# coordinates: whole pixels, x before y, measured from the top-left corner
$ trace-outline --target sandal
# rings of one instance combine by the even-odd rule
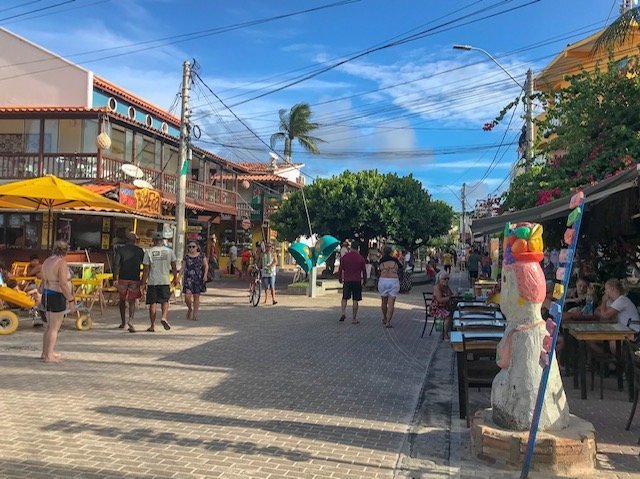
[[[128,332],[133,333],[137,332],[136,331],[133,325],[131,324],[129,324],[128,327]]]
[[[355,320],[350,323],[355,325],[360,323],[360,321],[356,320]]]
[[[393,328],[393,325],[392,327],[391,323],[386,323],[385,326],[385,328]]]
[[[346,317],[345,315],[341,315],[339,319],[339,322],[341,322],[345,321]]]
[[[155,332],[155,329],[152,327],[149,328],[145,331],[150,332]]]
[[[171,328],[171,327],[167,320],[162,319],[161,321],[160,321],[162,325],[165,330],[170,330]]]

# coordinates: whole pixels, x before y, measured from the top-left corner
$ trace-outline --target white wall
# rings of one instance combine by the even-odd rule
[[[61,106],[92,107],[93,74],[14,34],[0,27],[0,106]]]

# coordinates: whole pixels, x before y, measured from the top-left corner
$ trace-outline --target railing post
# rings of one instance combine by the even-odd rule
[[[42,177],[44,168],[44,146],[45,124],[45,120],[40,118],[40,128],[38,154],[38,177]]]

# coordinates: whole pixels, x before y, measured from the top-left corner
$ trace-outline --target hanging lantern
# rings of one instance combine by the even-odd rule
[[[97,136],[96,140],[96,144],[99,149],[106,149],[104,150],[110,149],[112,142],[110,137],[104,132],[102,132]]]
[[[250,187],[250,182],[247,180],[243,180],[241,184],[241,186],[244,188],[242,189],[248,190]]]
[[[96,140],[96,144],[99,149],[110,149],[112,142],[110,137],[107,132],[110,128],[109,119],[107,115],[104,115],[102,119],[101,126],[101,133],[97,136]]]

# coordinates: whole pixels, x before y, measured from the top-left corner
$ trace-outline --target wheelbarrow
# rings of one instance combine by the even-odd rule
[[[0,286],[0,301],[4,302],[5,304],[27,310],[29,315],[34,322],[39,321],[41,317],[41,313],[38,309],[34,297],[24,292],[13,289],[6,286]],[[0,335],[9,335],[15,332],[19,325],[19,319],[16,313],[7,308],[0,309]],[[81,303],[77,308],[75,325],[76,329],[82,331],[91,329],[93,322],[87,309]]]

